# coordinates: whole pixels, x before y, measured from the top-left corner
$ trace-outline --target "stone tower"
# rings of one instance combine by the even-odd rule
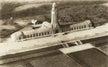
[[[57,10],[57,6],[55,2],[52,4],[51,17],[51,22],[53,33],[57,33],[61,31],[60,28],[60,26],[58,22]]]

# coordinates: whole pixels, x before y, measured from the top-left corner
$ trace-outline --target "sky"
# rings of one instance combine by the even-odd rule
[[[103,0],[0,0],[0,2],[30,2],[34,1],[36,2],[49,1],[103,1]],[[108,1],[108,0],[104,0],[105,1]]]

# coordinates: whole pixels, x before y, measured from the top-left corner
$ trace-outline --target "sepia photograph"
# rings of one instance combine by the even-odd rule
[[[108,0],[0,0],[0,67],[108,67]]]

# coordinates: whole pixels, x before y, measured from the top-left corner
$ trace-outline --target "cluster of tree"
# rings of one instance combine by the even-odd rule
[[[108,8],[104,6],[100,5],[101,4],[105,2],[96,1],[90,2],[84,1],[86,2],[68,2],[58,3],[57,7],[58,9],[58,18],[59,22],[78,22],[86,20],[90,20],[89,19],[91,20],[98,25],[103,23],[107,21],[108,21],[108,14],[107,10]],[[36,19],[40,21],[50,21],[48,22],[52,21],[50,20],[51,18],[50,17],[51,5],[44,5],[37,8],[31,8],[23,11],[15,12],[13,14],[12,10],[16,7],[20,5],[23,5],[21,4],[17,3],[19,4],[6,4],[2,7],[5,9],[2,9],[2,15],[1,15],[3,19],[6,19],[12,17],[17,18],[15,19],[20,18],[29,20],[32,19]],[[100,22],[99,23],[99,24],[96,23]],[[11,8],[8,7],[10,6]]]

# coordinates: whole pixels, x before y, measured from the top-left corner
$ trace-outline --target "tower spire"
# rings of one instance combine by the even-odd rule
[[[51,17],[51,22],[53,33],[56,33],[57,30],[58,32],[60,28],[58,23],[57,10],[57,6],[55,2],[52,4]]]

